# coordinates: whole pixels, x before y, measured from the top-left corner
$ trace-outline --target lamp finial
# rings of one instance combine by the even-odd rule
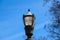
[[[30,11],[30,9],[27,10]]]

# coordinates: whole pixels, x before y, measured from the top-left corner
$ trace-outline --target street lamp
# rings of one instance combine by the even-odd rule
[[[34,23],[35,17],[33,13],[32,15],[29,8],[28,11],[26,15],[23,15],[23,19],[25,27],[25,33],[27,36],[27,40],[31,39],[32,35],[33,35]]]

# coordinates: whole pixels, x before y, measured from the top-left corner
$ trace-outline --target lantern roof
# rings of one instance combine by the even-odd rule
[[[32,12],[31,14],[30,9],[28,9],[27,15],[32,15]]]

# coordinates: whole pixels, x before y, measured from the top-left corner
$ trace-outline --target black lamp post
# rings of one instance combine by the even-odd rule
[[[31,15],[30,9],[28,9],[28,13],[25,15],[23,15],[23,19],[25,27],[25,31],[27,38],[27,40],[30,40],[33,34],[34,24],[35,17],[32,13]]]

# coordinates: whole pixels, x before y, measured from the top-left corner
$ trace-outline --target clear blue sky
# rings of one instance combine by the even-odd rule
[[[42,1],[44,0],[0,0],[0,40],[25,40],[25,33],[24,29],[23,18],[22,18],[24,13],[25,14],[26,14],[28,9],[30,8],[32,13],[35,14],[36,17],[34,29],[33,35],[34,33],[33,37],[37,38],[41,36],[45,37],[44,36],[47,38],[47,36],[49,33],[43,29],[45,24],[49,23],[52,18],[52,15],[48,12],[49,8],[51,5],[51,1],[49,2],[43,7],[44,2]]]

